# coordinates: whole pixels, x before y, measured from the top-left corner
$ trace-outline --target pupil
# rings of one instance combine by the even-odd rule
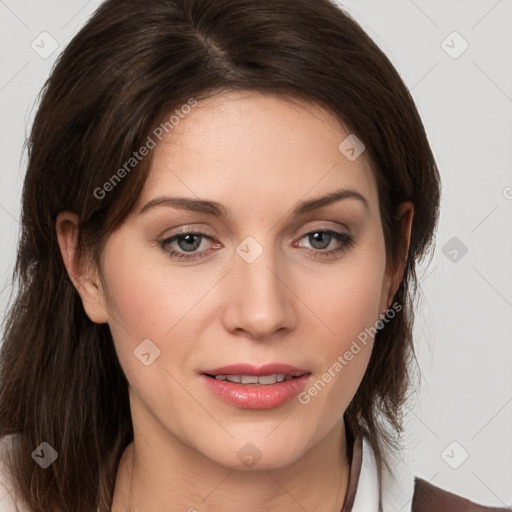
[[[198,248],[200,244],[200,237],[199,235],[191,234],[186,234],[188,235],[184,235],[179,239],[178,240],[178,244],[182,250],[190,252]],[[190,244],[188,247],[184,246],[183,242],[185,242],[185,244]],[[191,245],[192,247],[189,246]]]
[[[325,249],[329,244],[331,236],[329,233],[323,232],[317,232],[310,235],[309,234],[311,246],[318,249]]]

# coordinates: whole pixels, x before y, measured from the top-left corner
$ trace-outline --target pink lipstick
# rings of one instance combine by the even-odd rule
[[[286,364],[274,363],[257,367],[250,364],[240,363],[206,370],[201,372],[201,377],[206,386],[211,392],[224,401],[239,408],[252,409],[269,409],[281,406],[290,401],[302,391],[311,375],[309,371]]]

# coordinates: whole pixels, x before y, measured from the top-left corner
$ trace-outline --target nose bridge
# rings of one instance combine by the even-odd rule
[[[264,246],[251,237],[247,237],[237,246],[234,261],[234,267],[230,275],[230,292],[225,314],[226,327],[232,331],[239,329],[250,332],[252,336],[259,338],[265,337],[280,329],[293,327],[296,318],[292,295],[285,284],[287,276],[279,274],[283,274],[283,263],[276,260],[277,255],[270,241]]]

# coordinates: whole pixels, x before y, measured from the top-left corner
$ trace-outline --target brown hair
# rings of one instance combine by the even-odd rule
[[[302,99],[326,108],[363,141],[377,180],[381,215],[388,256],[398,263],[402,239],[395,212],[402,201],[411,200],[415,208],[410,245],[402,282],[393,300],[403,307],[377,334],[368,369],[345,415],[350,427],[364,426],[381,470],[387,445],[396,448],[401,429],[400,414],[408,388],[412,346],[413,298],[417,287],[415,265],[431,245],[438,216],[440,187],[438,171],[419,115],[405,84],[384,54],[349,15],[327,0],[107,0],[66,47],[46,83],[28,143],[29,162],[23,190],[22,225],[15,275],[16,295],[5,322],[5,334],[0,356],[0,436],[14,433],[8,464],[16,489],[33,511],[110,511],[118,463],[125,448],[133,438],[127,382],[117,358],[108,324],[93,324],[85,314],[79,296],[65,270],[57,242],[55,223],[58,212],[72,210],[80,217],[80,246],[98,256],[107,235],[127,217],[142,190],[152,158],[145,158],[101,200],[95,193],[140,148],[165,116],[192,98],[198,101],[222,90],[245,90]],[[43,471],[30,456],[42,442],[47,442],[58,451],[58,461]]]

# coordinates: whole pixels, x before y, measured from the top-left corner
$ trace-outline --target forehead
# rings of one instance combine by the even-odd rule
[[[162,138],[154,150],[151,168],[140,203],[158,195],[170,194],[204,198],[213,198],[217,201],[247,207],[249,198],[256,209],[276,201],[286,204],[344,187],[359,190],[371,203],[377,200],[376,182],[364,152],[354,160],[349,160],[339,147],[351,135],[335,116],[316,104],[290,98],[244,91],[222,93],[201,101],[180,118]]]

